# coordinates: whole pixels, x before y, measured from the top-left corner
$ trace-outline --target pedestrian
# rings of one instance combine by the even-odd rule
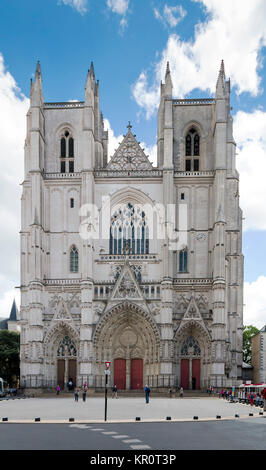
[[[182,386],[180,389],[180,398],[183,398],[184,393],[183,388]]]
[[[59,384],[58,383],[57,390],[56,394],[59,395],[61,389]]]
[[[76,403],[77,401],[78,403],[79,395],[79,391],[77,388],[74,393]]]
[[[87,389],[83,388],[82,396],[83,400],[84,403],[86,400],[86,390]]]
[[[172,398],[172,389],[171,387],[168,391],[169,393],[169,397]]]
[[[85,391],[86,389],[87,391],[88,386],[87,388],[87,382],[85,381],[83,386]]]
[[[116,385],[115,384],[112,390],[113,392],[112,398],[118,398],[118,390]]]
[[[148,405],[149,401],[150,389],[148,385],[146,383],[145,390],[144,388],[145,394],[146,402]]]

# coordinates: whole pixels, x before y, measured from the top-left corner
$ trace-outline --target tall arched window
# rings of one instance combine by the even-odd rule
[[[75,245],[74,244],[71,248],[70,253],[70,272],[75,273],[77,273],[79,269],[79,256],[78,251]]]
[[[139,207],[135,207],[130,203],[128,203],[123,205],[116,210],[111,217],[110,230],[109,250],[110,254],[149,254],[149,231],[145,214],[143,210]]]
[[[187,272],[188,265],[187,260],[187,249],[184,249],[179,252],[179,272]]]
[[[67,130],[66,129],[61,137],[60,144],[60,169],[61,173],[63,173],[70,172],[70,173],[74,172],[74,140],[69,131]]]
[[[190,157],[186,159],[186,166],[185,170],[188,171],[199,171],[199,160],[200,159],[196,158],[200,156],[200,137],[195,128],[193,126],[188,132],[186,136],[185,144],[186,146],[185,153],[186,157]]]

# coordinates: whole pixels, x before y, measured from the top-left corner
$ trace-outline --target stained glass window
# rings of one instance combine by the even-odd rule
[[[187,356],[190,354],[194,355],[195,356],[200,356],[201,352],[200,347],[198,342],[193,336],[189,336],[184,342],[181,349],[181,355],[183,356]]]
[[[149,254],[149,232],[145,213],[141,209],[140,207],[134,207],[131,203],[127,203],[114,212],[111,218],[109,249],[110,254]]]

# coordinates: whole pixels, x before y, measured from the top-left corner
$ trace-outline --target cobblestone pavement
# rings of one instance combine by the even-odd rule
[[[145,404],[145,398],[123,398],[113,399],[108,397],[107,417],[108,421],[135,421],[135,417],[139,417],[143,420],[152,420],[156,421],[165,420],[168,415],[174,420],[193,420],[193,416],[198,416],[198,419],[216,419],[217,415],[224,419],[235,418],[235,414],[238,414],[240,419],[248,417],[251,412],[257,417],[262,410],[253,406],[236,403],[231,403],[225,400],[214,397],[206,398],[151,398],[149,404]],[[80,397],[78,402],[74,402],[74,397],[65,398],[59,396],[52,398],[31,398],[0,401],[0,421],[3,417],[7,417],[9,421],[32,421],[37,417],[46,421],[57,422],[68,421],[71,417],[77,421],[104,421],[104,410],[105,402],[103,397],[91,398],[90,396],[84,403]]]

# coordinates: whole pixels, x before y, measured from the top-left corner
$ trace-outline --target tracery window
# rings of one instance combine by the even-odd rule
[[[111,218],[110,230],[109,251],[110,254],[149,254],[149,231],[146,218],[145,213],[140,207],[134,207],[131,203],[127,203],[114,212]]]
[[[184,249],[179,252],[179,272],[187,272],[188,268],[188,254],[187,249]]]
[[[65,336],[61,341],[59,344],[57,352],[57,357],[64,357],[69,356],[74,357],[72,356],[77,356],[77,352],[76,347],[74,343],[70,338],[69,336]]]
[[[79,269],[79,256],[78,251],[75,245],[74,244],[71,248],[70,253],[70,272],[75,273],[77,273]]]
[[[200,152],[200,137],[195,128],[193,126],[188,132],[186,136],[185,147],[185,153],[186,157],[190,157],[191,158],[186,158],[185,165],[185,171],[199,171],[199,160]]]
[[[198,342],[193,336],[189,336],[184,342],[181,349],[181,356],[187,356],[191,354],[194,356],[200,356],[201,352],[200,347]]]
[[[66,129],[61,137],[60,144],[60,169],[61,173],[72,172],[74,172],[74,140],[69,131],[67,130]]]

